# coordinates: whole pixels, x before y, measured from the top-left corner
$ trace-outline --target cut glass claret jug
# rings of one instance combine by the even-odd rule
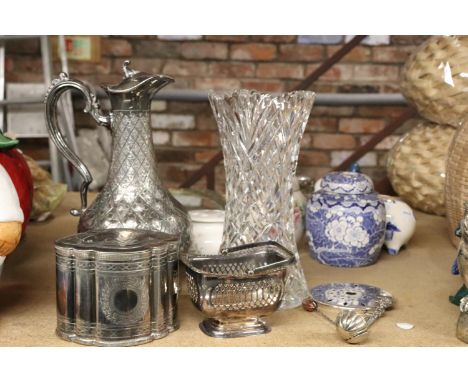
[[[119,84],[110,86],[104,88],[110,99],[111,111],[107,114],[102,112],[95,93],[91,87],[81,81],[69,79],[66,73],[62,73],[58,79],[54,80],[46,95],[46,119],[50,137],[60,151],[71,163],[83,178],[80,192],[81,196],[81,208],[70,211],[73,215],[80,216],[78,232],[115,228],[124,228],[141,229],[181,235],[182,249],[188,244],[189,220],[185,209],[164,187],[158,175],[150,123],[150,107],[153,94],[175,80],[165,75],[155,75],[137,71],[129,67],[130,61],[125,61],[123,65],[124,78]],[[92,180],[92,176],[87,168],[76,154],[70,150],[60,131],[57,121],[57,102],[64,92],[73,89],[80,91],[85,97],[86,105],[84,111],[91,114],[97,123],[110,129],[112,136],[112,158],[106,184],[91,205],[87,207],[87,189]]]
[[[218,125],[223,152],[226,175],[226,205],[225,222],[221,250],[247,244],[270,241],[275,241],[295,254],[297,262],[289,267],[284,297],[281,308],[289,308],[299,306],[308,293],[307,285],[299,258],[294,234],[293,207],[293,178],[296,170],[301,138],[305,129],[316,93],[308,91],[298,91],[277,95],[266,94],[248,90],[236,90],[231,92],[211,92],[209,98]]]

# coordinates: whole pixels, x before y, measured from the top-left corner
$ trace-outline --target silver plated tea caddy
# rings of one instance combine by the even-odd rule
[[[179,327],[177,308],[178,290],[178,252],[179,240],[177,236],[149,231],[126,229],[110,229],[99,231],[90,231],[76,234],[57,240],[55,244],[56,260],[57,331],[57,335],[64,339],[86,345],[111,346],[125,346],[136,345],[164,337]]]
[[[183,207],[164,187],[158,176],[150,123],[151,119],[151,102],[153,94],[174,81],[170,76],[149,74],[131,69],[129,60],[123,63],[123,80],[117,85],[108,86],[104,88],[110,99],[111,111],[107,114],[102,112],[93,89],[82,81],[70,79],[66,73],[62,73],[58,79],[54,80],[46,95],[46,121],[50,137],[64,157],[68,159],[83,178],[80,192],[81,198],[81,208],[72,210],[72,214],[79,217],[78,232],[115,228],[142,229],[173,234],[182,234],[183,243],[188,245],[189,237],[189,220]],[[72,89],[80,92],[84,95],[86,104],[84,111],[90,114],[98,124],[109,128],[112,134],[112,157],[107,182],[92,204],[87,207],[87,189],[92,180],[92,176],[88,169],[76,154],[71,151],[60,131],[57,119],[57,103],[64,92]]]

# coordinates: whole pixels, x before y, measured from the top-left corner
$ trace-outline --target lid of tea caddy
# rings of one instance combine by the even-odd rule
[[[374,188],[372,180],[365,174],[354,172],[330,172],[323,177],[321,181],[321,191],[325,192],[343,194],[367,194],[373,192]]]
[[[79,233],[60,239],[55,242],[55,247],[58,253],[66,254],[62,252],[72,249],[83,252],[97,252],[114,253],[117,255],[123,253],[149,251],[159,247],[165,247],[169,243],[178,241],[178,236],[164,233],[144,230],[132,229],[125,229],[111,229],[95,231],[90,231]]]

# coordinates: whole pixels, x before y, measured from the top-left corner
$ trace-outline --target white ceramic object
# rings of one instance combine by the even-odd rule
[[[223,233],[225,212],[222,210],[217,210],[202,209],[198,210],[193,210],[189,211],[189,215],[192,222],[191,233],[191,249],[203,255],[217,255],[221,246]]]
[[[410,330],[414,328],[414,325],[410,323],[402,322],[398,322],[400,323],[396,323],[396,326],[401,329],[406,330]]]
[[[3,264],[6,258],[6,256],[0,256],[0,278],[2,273],[3,268]]]
[[[299,243],[302,238],[304,234],[303,212],[303,210],[299,207],[294,207],[293,217],[294,221],[295,231],[295,239],[296,243]]]
[[[320,178],[315,182],[314,187],[314,192],[316,192],[320,190],[321,188],[321,186],[322,178]]]
[[[305,228],[304,223],[305,213],[305,209],[307,202],[307,200],[301,189],[297,178],[295,177],[293,180],[293,218],[295,230],[295,239],[297,244],[303,238]]]
[[[385,245],[389,254],[394,255],[398,254],[400,248],[410,240],[414,233],[416,225],[416,220],[413,211],[409,205],[399,199],[384,195],[380,196],[385,205],[386,211],[386,221],[387,223],[385,237]]]

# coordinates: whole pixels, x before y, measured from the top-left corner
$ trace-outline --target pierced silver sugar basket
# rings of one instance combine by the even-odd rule
[[[267,333],[272,329],[261,319],[271,314],[279,308],[285,289],[287,268],[296,262],[295,254],[275,242],[264,242],[239,246],[224,250],[220,255],[205,257],[188,257],[183,260],[185,264],[190,297],[195,307],[209,317],[200,323],[200,329],[209,336],[219,338],[234,338]]]

